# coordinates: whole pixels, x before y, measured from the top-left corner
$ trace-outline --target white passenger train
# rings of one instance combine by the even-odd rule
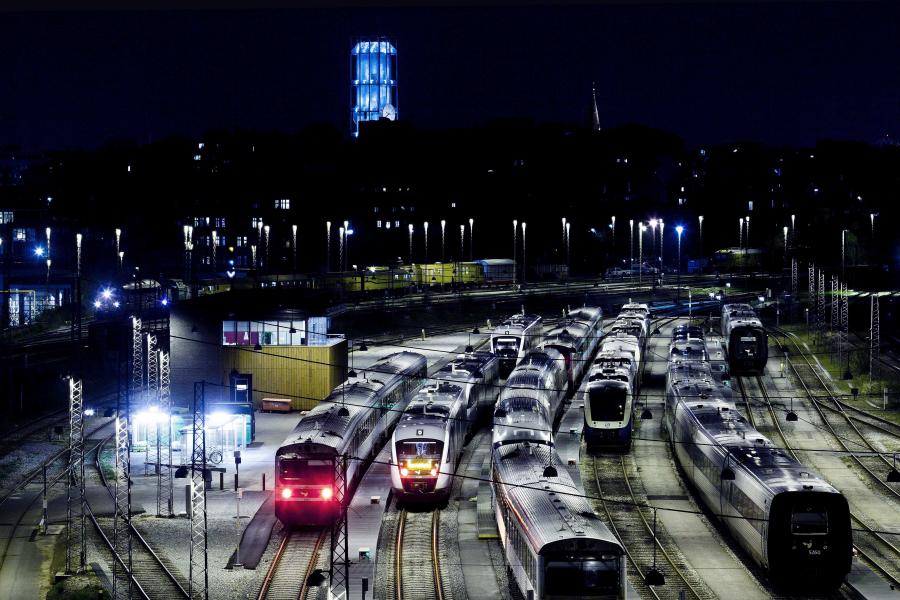
[[[492,441],[492,480],[493,504],[501,541],[512,581],[524,597],[539,600],[582,598],[624,598],[626,582],[624,549],[597,516],[565,469],[551,466],[562,464],[553,447],[553,427],[564,403],[569,376],[564,355],[551,344],[544,344],[541,349],[528,353],[511,373],[496,405]]]
[[[626,558],[623,547],[599,518],[564,468],[548,472],[546,467],[552,463],[559,465],[560,459],[553,448],[546,444],[519,443],[504,446],[494,450],[492,475],[495,516],[512,583],[516,586],[524,598],[539,600],[570,600],[574,598],[609,599],[625,598],[626,580]]]
[[[391,446],[391,481],[394,495],[402,501],[432,503],[443,501],[449,493],[463,447],[478,420],[480,411],[492,407],[497,396],[498,360],[489,352],[474,352],[461,355],[436,372],[414,396],[393,432]]]
[[[648,307],[644,304],[629,303],[624,305],[601,345],[600,350],[590,369],[584,392],[584,437],[589,450],[604,448],[628,450],[631,445],[634,416],[634,400],[639,392],[642,361],[650,325]]]
[[[802,593],[838,587],[851,568],[852,542],[848,503],[840,493],[819,475],[798,462],[755,429],[737,410],[727,387],[718,382],[708,360],[681,358],[670,363],[667,375],[666,407],[664,421],[677,460],[702,501],[712,513],[717,514],[739,545],[780,584]]]
[[[760,374],[764,371],[768,356],[768,340],[765,328],[753,309],[749,304],[725,304],[722,309],[721,330],[727,349],[731,371],[735,373],[751,373]]]
[[[523,312],[512,315],[495,328],[491,335],[491,351],[497,356],[500,361],[501,376],[505,377],[531,349],[536,348],[540,342],[543,330],[543,320],[541,316],[528,314]]]
[[[565,362],[569,392],[574,393],[576,383],[588,367],[603,334],[602,319],[602,310],[598,307],[584,307],[569,312],[567,316],[553,328],[546,332],[540,344],[540,348],[553,348],[561,353]]]
[[[306,414],[275,453],[275,515],[287,526],[328,524],[340,513],[335,498],[335,475],[338,461],[344,456],[349,457],[346,474],[348,501],[359,479],[366,459],[373,457],[388,438],[408,400],[424,380],[427,373],[427,362],[423,355],[411,352],[399,352],[385,357],[339,386],[324,400]]]

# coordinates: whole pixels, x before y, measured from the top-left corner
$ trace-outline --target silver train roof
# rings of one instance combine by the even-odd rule
[[[510,316],[493,329],[492,335],[521,335],[526,328],[533,325],[538,322],[543,321],[541,316],[533,314],[525,314],[517,313]]]
[[[495,475],[515,511],[527,525],[525,532],[533,546],[539,550],[550,544],[573,540],[584,543],[590,540],[598,544],[598,550],[622,554],[621,546],[615,537],[602,522],[580,490],[574,483],[556,452],[549,447],[532,445],[528,449],[522,445],[500,447],[494,450]],[[543,471],[550,461],[551,451],[553,463],[557,468],[558,477],[543,477]]]
[[[445,431],[449,418],[453,416],[462,397],[463,387],[452,383],[429,380],[413,397],[408,404],[393,433],[394,442],[422,438],[443,440],[445,436]],[[459,424],[464,427],[464,423]]]

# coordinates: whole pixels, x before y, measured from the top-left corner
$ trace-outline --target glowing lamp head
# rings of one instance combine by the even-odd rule
[[[680,225],[676,227],[676,231],[678,235],[680,235],[682,234],[684,230],[683,226],[680,226]]]
[[[400,473],[402,477],[407,477],[409,474],[409,470],[406,468],[404,467],[400,469]]]
[[[162,306],[167,306],[168,304],[168,299],[164,298],[161,301]]]
[[[39,257],[43,257],[44,255],[44,251],[43,247],[39,246],[34,249],[34,252],[35,256]]]
[[[94,308],[95,308],[99,309],[101,306],[101,302],[98,300],[96,300],[93,304]]]
[[[104,289],[101,293],[102,299],[106,300],[110,299],[111,295],[111,290],[107,288],[108,289]]]
[[[432,468],[430,471],[431,476],[437,476],[437,470],[436,468]]]
[[[322,499],[326,500],[330,500],[331,499],[333,495],[333,491],[331,487],[324,487],[321,491],[321,495]]]
[[[114,308],[119,308],[120,306],[120,305],[119,301],[114,301],[113,304]]]
[[[283,488],[281,491],[281,497],[284,499],[288,499],[292,497],[292,489],[290,488]]]

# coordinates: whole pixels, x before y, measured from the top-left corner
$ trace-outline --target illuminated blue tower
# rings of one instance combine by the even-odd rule
[[[395,46],[386,38],[380,37],[372,39],[359,40],[354,46],[351,53],[352,111],[352,133],[354,137],[359,136],[359,122],[377,120],[383,117],[392,120],[398,119],[397,54]]]

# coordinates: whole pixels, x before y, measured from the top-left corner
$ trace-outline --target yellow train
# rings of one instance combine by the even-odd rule
[[[393,267],[381,266],[371,266],[361,271],[354,271],[331,273],[324,276],[325,287],[332,289],[341,289],[347,292],[374,292],[386,290],[399,291],[437,287],[453,286],[460,284],[466,287],[476,287],[486,285],[499,285],[512,283],[515,265],[510,259],[486,259],[468,262],[413,264]]]

